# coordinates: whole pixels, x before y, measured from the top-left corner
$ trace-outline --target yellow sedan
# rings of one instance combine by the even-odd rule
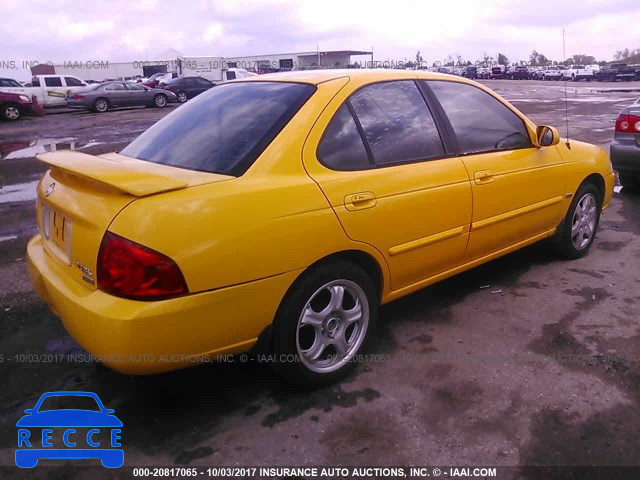
[[[28,243],[28,264],[34,287],[59,317],[70,335],[96,358],[117,371],[132,374],[161,372],[256,350],[292,382],[313,386],[336,381],[353,369],[375,331],[378,306],[545,238],[566,258],[584,257],[593,243],[601,212],[613,197],[614,176],[607,154],[598,147],[575,141],[561,141],[555,128],[535,125],[511,105],[484,86],[463,78],[417,71],[331,70],[282,73],[245,79],[213,88],[159,121],[120,152],[98,156],[62,150],[37,157],[51,167],[38,185],[37,218],[39,233]]]

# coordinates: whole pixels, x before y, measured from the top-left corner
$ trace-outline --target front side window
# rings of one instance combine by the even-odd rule
[[[239,176],[245,172],[315,91],[315,86],[307,84],[283,82],[244,82],[223,85],[209,90],[174,111],[155,124],[121,151],[122,155],[152,162],[186,169]]]
[[[465,154],[488,152],[499,150],[508,150],[533,147],[526,127],[522,119],[494,97],[475,86],[456,82],[442,81],[427,81],[429,86],[435,94],[450,122],[456,136],[460,153]]]
[[[84,86],[85,84],[79,80],[73,77],[65,77],[65,81],[66,85],[71,87],[80,86]]]
[[[361,125],[376,166],[383,166],[444,156],[444,148],[433,118],[415,82],[411,81],[394,81],[369,85],[356,92],[349,100]]]

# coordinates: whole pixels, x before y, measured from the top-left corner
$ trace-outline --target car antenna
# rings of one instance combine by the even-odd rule
[[[565,113],[566,135],[566,145],[569,150],[571,149],[569,138],[569,129],[568,108],[567,85],[567,80],[563,73],[564,83],[565,105]],[[566,58],[565,35],[565,31],[563,28],[562,32],[563,36],[563,62],[566,68]]]

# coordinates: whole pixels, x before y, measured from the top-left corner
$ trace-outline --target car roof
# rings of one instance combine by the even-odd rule
[[[464,81],[461,77],[446,74],[431,72],[424,70],[371,69],[329,69],[327,70],[299,70],[266,74],[239,79],[240,82],[249,81],[278,81],[308,83],[316,85],[322,83],[340,78],[348,77],[361,80],[374,82],[378,81],[408,79],[453,79]]]

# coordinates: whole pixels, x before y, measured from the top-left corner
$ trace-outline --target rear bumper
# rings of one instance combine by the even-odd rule
[[[610,157],[614,169],[620,172],[640,172],[640,146],[634,141],[626,141],[622,142],[615,139],[610,146]]]
[[[44,249],[41,236],[37,235],[29,241],[27,248],[27,263],[30,277],[37,293],[60,318],[67,332],[98,361],[119,372],[130,374],[146,374],[163,372],[197,364],[216,361],[218,355],[236,354],[247,351],[254,345],[263,329],[272,322],[281,299],[300,272],[295,271],[239,285],[162,301],[144,302],[119,298],[98,290],[91,290],[66,275]]]

